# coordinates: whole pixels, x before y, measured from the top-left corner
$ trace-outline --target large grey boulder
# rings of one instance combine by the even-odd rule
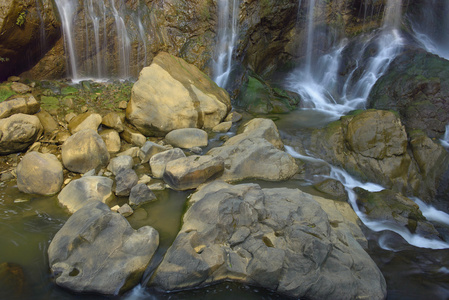
[[[72,181],[62,189],[58,196],[58,201],[63,207],[67,208],[70,213],[73,213],[92,201],[96,201],[107,202],[112,196],[112,190],[113,180],[106,177],[98,176],[85,176],[83,177]]]
[[[147,185],[143,183],[140,183],[134,186],[133,186],[130,192],[129,199],[129,205],[136,207],[137,206],[153,201],[157,199],[154,193],[149,189]]]
[[[184,128],[180,129],[177,129],[170,132],[165,136],[165,141],[172,146],[181,148],[188,149],[196,147],[204,147],[208,145],[208,134],[203,130],[195,128]]]
[[[52,195],[59,192],[63,183],[63,169],[62,165],[55,155],[48,153],[45,154],[34,151],[26,154],[18,165],[17,168],[17,185],[19,190],[25,193],[45,195]]]
[[[192,155],[192,156],[181,158],[168,162],[166,166],[163,178],[174,190],[185,190],[197,188],[201,184],[223,172],[224,168],[224,162],[223,158],[206,155],[204,156]]]
[[[186,128],[212,128],[223,120],[232,107],[229,96],[224,89],[219,87],[206,75],[194,66],[181,59],[161,51],[153,60],[152,64],[141,71],[138,81],[133,86],[131,97],[126,110],[126,117],[139,131],[148,136],[155,135],[163,135],[175,129]]]
[[[8,154],[23,151],[36,141],[43,133],[43,128],[37,116],[24,114],[19,113],[4,119],[0,119],[0,155]]]
[[[175,148],[175,149],[168,150],[163,152],[161,152],[152,156],[149,162],[151,169],[153,177],[158,178],[162,178],[164,174],[166,166],[169,162],[177,159],[186,157],[185,153],[180,149],[179,148]]]
[[[132,169],[134,165],[134,161],[132,157],[128,155],[122,155],[114,158],[110,160],[110,162],[107,167],[107,169],[113,173],[115,175],[116,175],[121,171],[128,169]]]
[[[297,189],[261,189],[257,184],[245,184],[232,186],[223,182],[215,181],[193,194],[190,200],[190,207],[184,216],[181,230],[156,271],[150,284],[168,291],[205,286],[226,280],[233,280],[251,285],[260,286],[294,298],[321,299],[384,299],[386,295],[386,285],[382,273],[357,241],[351,230],[337,222],[330,223],[329,219],[333,220],[344,219],[328,215],[315,200],[313,196],[304,193]]]
[[[153,155],[162,152],[169,150],[165,147],[150,141],[148,141],[140,148],[139,154],[139,158],[140,158],[142,163],[145,163],[149,161]]]
[[[133,169],[123,169],[117,173],[116,178],[115,177],[116,183],[115,194],[118,196],[129,196],[132,188],[136,185],[137,185],[139,179],[137,174],[136,173]]]
[[[131,288],[138,283],[147,265],[158,247],[159,241],[158,231],[148,225],[137,230],[133,229],[124,217],[110,210],[108,206],[100,202],[96,201],[85,206],[70,217],[64,225],[56,234],[49,246],[48,251],[49,264],[57,285],[79,293],[97,293],[109,295],[115,295]]]
[[[25,95],[17,95],[13,96],[6,100],[0,103],[0,119],[6,118],[19,113],[27,114],[31,115],[36,113],[40,110],[40,105],[33,95],[29,94]]]
[[[76,133],[68,138],[61,147],[61,151],[63,164],[67,169],[73,172],[84,173],[93,169],[106,166],[108,164],[110,156],[107,148],[103,140],[97,132],[91,129],[86,129]]]
[[[221,179],[228,181],[238,181],[255,178],[272,181],[285,180],[290,178],[298,172],[298,167],[293,157],[283,151],[283,144],[280,138],[278,130],[273,121],[266,119],[254,119],[245,125],[245,129],[242,133],[231,138],[223,144],[223,146],[212,149],[206,154],[219,157],[225,160],[225,169]]]

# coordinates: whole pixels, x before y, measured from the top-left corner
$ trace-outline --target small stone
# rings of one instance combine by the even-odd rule
[[[160,183],[155,183],[148,186],[150,190],[155,191],[162,191],[166,189],[166,185],[164,183],[158,182]]]
[[[72,112],[68,114],[65,116],[65,120],[68,124],[74,117],[78,116],[74,113]]]
[[[27,85],[22,83],[16,82],[15,82],[11,84],[11,89],[15,92],[21,94],[29,93],[33,90]]]
[[[192,147],[194,148],[190,148],[189,150],[191,153],[200,155],[203,151],[201,147]]]
[[[132,215],[134,211],[132,209],[128,204],[124,204],[123,206],[118,209],[118,213],[120,213],[123,217],[127,217]]]
[[[119,156],[112,159],[111,159],[109,164],[106,168],[113,173],[115,175],[117,175],[120,171],[133,168],[134,164],[133,158],[131,156],[123,155],[124,156]]]
[[[232,122],[230,121],[228,122],[224,122],[219,124],[214,127],[213,127],[212,131],[214,132],[223,133],[228,132],[232,126]]]
[[[119,212],[117,211],[121,208],[120,207],[119,205],[114,205],[116,206],[111,207],[111,210],[115,212]]]
[[[120,109],[125,110],[127,107],[127,103],[128,105],[127,101],[121,101],[118,106],[119,108]]]
[[[142,183],[147,184],[153,179],[151,177],[147,175],[144,175],[139,179],[138,184]]]
[[[149,189],[147,185],[143,183],[134,186],[131,190],[129,198],[129,204],[133,206],[137,206],[153,201],[157,199],[153,192]]]
[[[236,112],[232,112],[225,118],[225,122],[227,122],[231,121],[233,123],[239,122],[242,118],[242,115],[240,113]]]
[[[82,108],[81,106],[81,113],[84,113],[88,111],[88,107],[87,106],[83,106]]]
[[[72,181],[72,179],[70,178],[68,178],[64,180],[64,185],[66,185]]]
[[[140,148],[138,147],[132,147],[124,151],[117,154],[115,155],[118,156],[127,155],[132,157],[134,158],[139,156]]]
[[[40,142],[37,142],[33,143],[30,147],[27,152],[38,151],[41,146],[41,143]]]
[[[121,170],[116,176],[116,183],[115,194],[118,196],[129,196],[132,188],[136,185],[138,181],[138,177],[135,171],[131,169],[124,169],[126,170]]]
[[[146,137],[139,132],[127,126],[124,126],[124,130],[120,133],[120,137],[124,140],[130,144],[135,145],[141,147],[146,143]]]

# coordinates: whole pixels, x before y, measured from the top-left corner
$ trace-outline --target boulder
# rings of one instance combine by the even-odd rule
[[[86,176],[72,181],[67,184],[58,195],[58,199],[60,204],[68,209],[71,214],[75,212],[85,205],[93,201],[107,202],[112,196],[112,189],[113,181],[108,178],[100,176]]]
[[[32,115],[38,112],[40,108],[40,105],[33,95],[28,94],[26,95],[16,95],[12,96],[8,99],[0,103],[0,119],[6,118],[19,113]]]
[[[143,183],[139,183],[132,188],[129,197],[129,204],[134,207],[153,201],[157,199],[154,193],[149,189],[147,185]]]
[[[141,148],[139,154],[139,158],[141,159],[141,163],[145,163],[149,161],[153,155],[157,154],[158,153],[163,152],[168,150],[167,148],[158,144],[154,143],[150,141],[147,141]]]
[[[245,184],[232,186],[223,182],[216,181],[203,187],[191,197],[188,210],[184,215],[182,228],[155,273],[150,284],[168,291],[201,287],[224,281],[236,281],[251,285],[260,286],[290,297],[312,299],[353,299],[357,298],[382,299],[386,298],[386,284],[382,274],[374,262],[359,244],[350,230],[336,222],[331,224],[329,220],[343,219],[343,217],[328,216],[313,196],[304,193],[297,189],[261,189],[257,184]]]
[[[63,165],[69,170],[73,172],[84,173],[88,171],[99,167],[103,167],[108,164],[110,156],[107,148],[103,140],[97,132],[91,129],[85,129],[76,133],[67,139],[62,146],[61,150]]]
[[[163,177],[166,182],[175,190],[187,190],[196,188],[208,180],[221,174],[224,169],[224,162],[223,158],[206,155],[204,156],[192,155],[192,156],[176,159],[167,163]]]
[[[116,175],[121,171],[129,169],[132,169],[134,165],[134,161],[132,157],[128,155],[122,155],[114,158],[110,160],[110,162],[107,167],[107,169],[113,173],[115,175]]]
[[[211,128],[218,124],[224,119],[231,108],[231,104],[229,96],[224,89],[217,86],[210,78],[195,67],[181,59],[161,51],[153,60],[152,64],[141,71],[138,81],[133,86],[131,97],[126,110],[126,117],[139,131],[148,136],[155,135],[163,135],[175,129],[186,128]]]
[[[123,169],[117,173],[115,180],[116,180],[115,194],[118,196],[129,196],[132,188],[136,185],[139,179],[136,173],[133,169]]]
[[[174,148],[176,149],[167,150],[163,152],[156,154],[152,156],[149,162],[151,169],[153,177],[158,178],[162,178],[164,174],[167,163],[173,160],[186,157],[186,156],[182,150],[178,148]]]
[[[182,148],[187,149],[195,147],[204,147],[208,145],[208,134],[203,130],[195,128],[183,128],[181,129],[177,129],[170,132],[165,136],[165,141],[174,147]]]
[[[102,124],[110,128],[114,129],[118,132],[120,133],[121,132],[124,130],[124,127],[121,116],[115,112],[110,112],[102,118],[102,120],[101,124]]]
[[[26,154],[18,165],[16,173],[17,175],[17,187],[22,192],[31,194],[52,195],[59,192],[63,183],[63,169],[62,165],[55,155],[48,153],[45,154],[33,151]]]
[[[253,119],[245,125],[245,129],[242,133],[231,138],[223,144],[223,146],[212,149],[206,154],[219,157],[225,160],[225,169],[221,179],[232,182],[247,179],[260,179],[272,181],[285,180],[291,178],[299,170],[294,158],[279,149],[283,149],[283,144],[280,138],[279,133],[273,121],[266,119]]]
[[[449,89],[449,61],[436,55],[432,54],[420,49],[407,49],[400,54],[396,58],[390,65],[388,69],[382,77],[377,80],[370,93],[367,103],[367,107],[378,109],[391,109],[399,112],[402,122],[409,130],[414,129],[418,129],[423,130],[430,138],[439,137],[445,132],[445,127],[449,122]]]
[[[68,128],[72,135],[82,130],[89,129],[96,131],[98,130],[98,128],[102,121],[102,117],[99,114],[91,112],[88,112],[81,114],[71,119],[68,125]]]
[[[388,224],[395,228],[399,228],[406,231],[409,231],[413,234],[417,234],[429,239],[436,239],[440,240],[439,233],[434,227],[422,214],[417,204],[410,199],[398,193],[388,190],[383,190],[379,192],[369,192],[361,188],[355,188],[354,190],[358,196],[357,203],[360,209],[370,221],[380,221],[384,224]]]
[[[13,82],[11,85],[11,89],[15,92],[19,94],[23,94],[30,93],[32,90],[33,89],[29,86],[25,84],[18,82]]]
[[[317,190],[325,194],[330,198],[341,201],[347,201],[348,199],[348,194],[343,184],[339,181],[332,179],[327,179],[314,185],[312,186]]]
[[[37,116],[24,114],[19,113],[4,119],[0,119],[0,155],[8,154],[23,151],[37,140],[43,134],[43,128]]]
[[[98,201],[94,201],[85,206],[70,217],[61,229],[57,232],[48,248],[48,255],[51,272],[56,284],[62,287],[78,293],[96,293],[108,295],[116,295],[131,288],[139,282],[141,277],[159,244],[159,234],[154,228],[147,226],[134,230],[123,216],[111,211],[107,205]]]
[[[232,122],[231,121],[227,121],[219,124],[212,128],[212,130],[213,132],[224,133],[228,132],[232,126]]]
[[[446,169],[449,157],[442,147],[437,146],[434,142],[425,139],[414,134],[416,154],[412,152],[409,146],[407,133],[398,116],[391,111],[371,110],[358,111],[328,125],[323,129],[316,130],[312,133],[311,142],[311,149],[315,157],[321,158],[334,165],[342,168],[365,181],[377,183],[389,189],[406,194],[411,194],[429,201],[433,198],[438,181],[436,174],[441,174]],[[430,157],[425,161],[429,164],[422,169],[416,161],[425,156]],[[423,174],[423,170],[428,170],[428,175]],[[428,145],[419,146],[420,142]],[[440,161],[436,164],[436,156]]]
[[[238,122],[241,120],[242,120],[243,116],[239,113],[235,111],[232,111],[234,112],[229,113],[227,117],[226,117],[224,121],[227,122],[237,123]]]
[[[112,129],[107,129],[103,130],[99,133],[101,137],[105,143],[108,152],[112,153],[116,153],[120,151],[121,147],[121,142],[119,134],[116,130]]]

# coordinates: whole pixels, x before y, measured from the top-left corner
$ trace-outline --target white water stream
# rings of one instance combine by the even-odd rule
[[[215,52],[216,57],[212,66],[213,78],[217,85],[224,88],[227,86],[232,69],[233,58],[233,54],[238,34],[238,28],[237,24],[239,11],[239,0],[218,0],[218,27],[217,31],[218,43]]]
[[[445,249],[449,248],[449,243],[442,241],[429,239],[416,234],[412,234],[407,228],[399,226],[391,222],[385,221],[377,221],[369,220],[365,214],[361,212],[357,204],[357,197],[354,188],[359,187],[370,192],[376,192],[384,190],[384,188],[377,184],[368,182],[364,183],[356,179],[343,170],[329,164],[331,170],[329,177],[330,178],[340,181],[344,186],[348,194],[349,202],[361,221],[371,230],[375,232],[386,231],[392,231],[401,236],[409,244],[420,248],[439,249]],[[449,215],[430,206],[426,205],[420,200],[416,198],[412,198],[419,206],[424,216],[430,221],[432,221],[449,226]],[[319,163],[328,164],[328,163],[323,160],[308,156],[302,155],[289,146],[285,146],[285,151],[295,158],[314,163]]]

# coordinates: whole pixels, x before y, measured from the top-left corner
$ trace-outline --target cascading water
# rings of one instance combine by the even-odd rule
[[[128,79],[131,75],[131,57],[135,57],[134,65],[140,68],[146,65],[147,55],[147,37],[140,13],[137,15],[127,11],[124,0],[97,1],[93,0],[55,0],[61,17],[69,75],[73,80],[78,81],[84,78],[90,78],[102,80],[109,78]],[[136,53],[131,52],[134,48]],[[130,40],[132,35],[134,39]]]
[[[348,40],[343,40],[328,53],[316,59],[312,56],[315,51],[313,47],[315,27],[315,8],[323,0],[309,0],[307,18],[307,46],[305,56],[305,64],[293,72],[287,79],[287,88],[301,95],[304,108],[316,109],[336,116],[340,116],[349,111],[361,107],[365,103],[371,89],[377,80],[385,71],[401,49],[402,41],[398,30],[401,20],[401,13],[402,1],[390,0],[386,6],[383,26],[378,35],[371,38],[360,50],[355,60],[355,67],[345,80],[341,80],[339,73],[343,52],[348,45]],[[376,43],[377,54],[364,62],[367,51],[373,51],[368,47],[369,43]],[[360,76],[354,79],[354,76],[357,70],[363,70]]]
[[[444,58],[449,59],[449,20],[447,17],[449,13],[449,1],[431,0],[427,0],[417,16],[411,16],[411,24],[415,37],[422,47],[429,52],[436,54]]]
[[[225,88],[228,83],[229,77],[232,70],[232,59],[238,33],[238,28],[237,24],[239,8],[239,0],[219,0],[218,3],[218,31],[217,29],[218,43],[215,52],[216,59],[214,61],[212,68],[214,81],[216,82],[218,86]]]
[[[404,227],[400,227],[391,222],[385,221],[373,221],[368,219],[364,213],[360,211],[357,202],[357,197],[354,188],[359,187],[371,192],[377,192],[385,189],[381,186],[373,183],[362,183],[351,176],[345,171],[330,165],[331,171],[329,177],[330,178],[340,181],[344,186],[348,194],[349,202],[361,221],[370,229],[375,232],[386,231],[391,231],[398,234],[411,245],[422,248],[437,249],[445,249],[449,248],[449,243],[438,240],[434,240],[423,237],[417,234],[413,234]],[[441,224],[449,225],[449,215],[434,208],[426,205],[420,200],[416,198],[414,200],[420,207],[427,218],[431,221],[435,221]],[[286,152],[290,154],[293,157],[314,163],[318,163],[328,164],[323,160],[319,159],[297,153],[291,146],[285,146]]]

